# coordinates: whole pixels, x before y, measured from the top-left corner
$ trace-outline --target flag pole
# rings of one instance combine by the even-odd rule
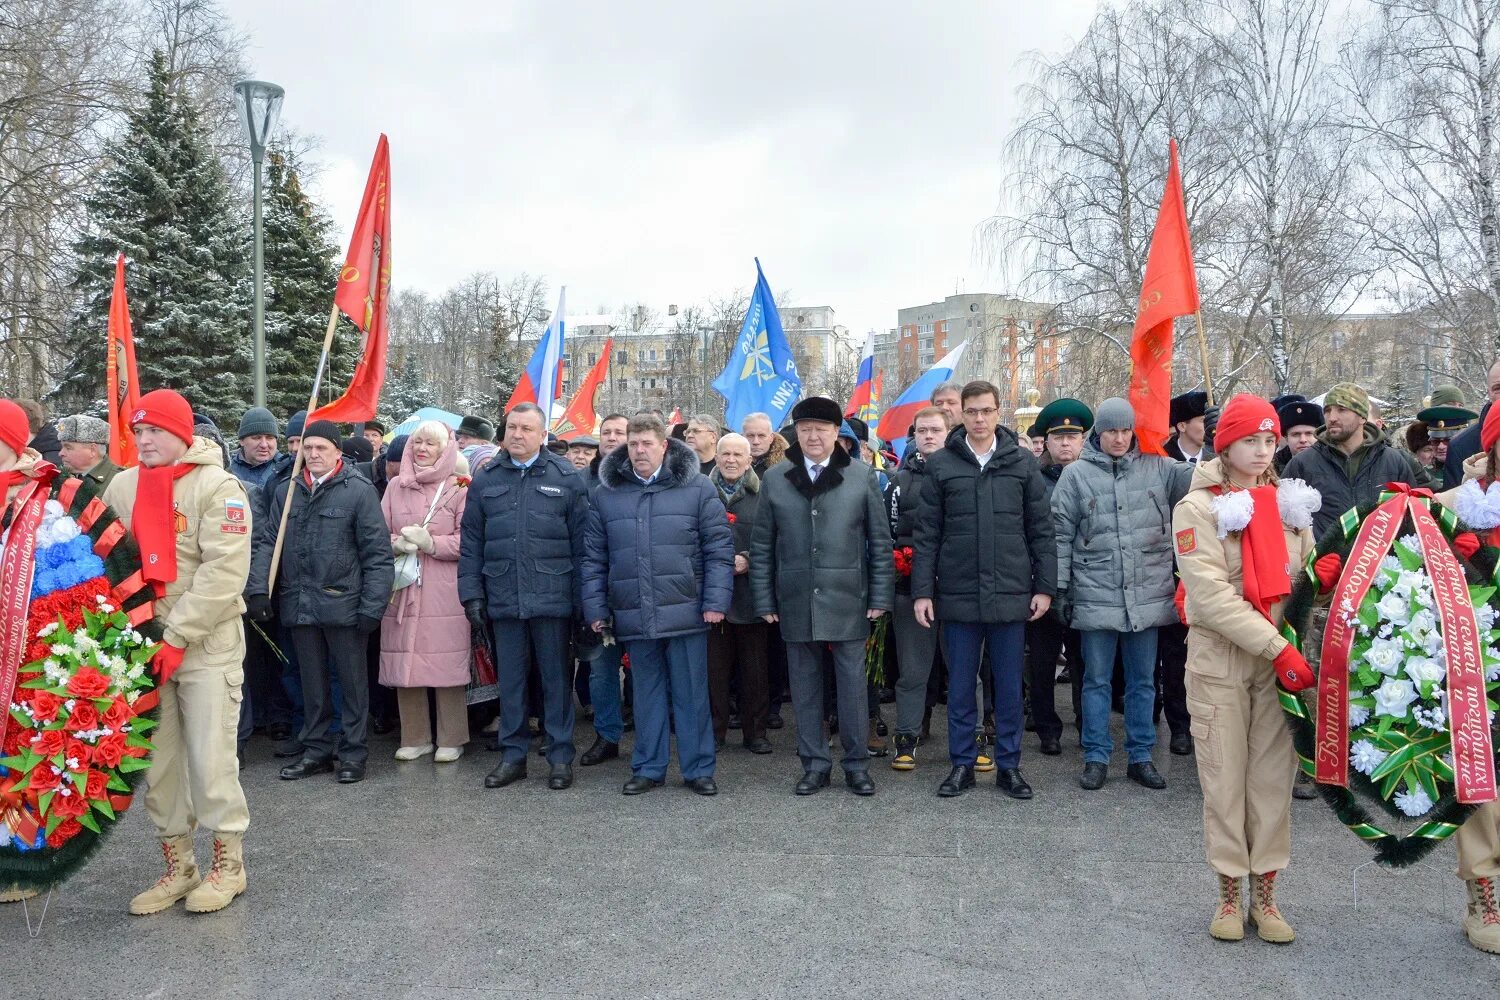
[[[1209,352],[1200,308],[1194,313],[1201,360],[1206,397],[1206,406],[1214,406],[1214,394],[1209,367]]]
[[[267,596],[274,592],[290,509],[295,492],[295,483],[303,465],[303,452],[299,446],[293,465],[271,559],[267,583]],[[336,300],[331,309],[324,342],[306,412],[308,421],[317,407],[317,401],[322,378],[329,358],[339,315]]]

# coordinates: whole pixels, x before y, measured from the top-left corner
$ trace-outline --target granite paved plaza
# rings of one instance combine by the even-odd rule
[[[425,998],[450,997],[1345,997],[1494,997],[1500,994],[1500,961],[1468,948],[1458,927],[1463,895],[1447,844],[1433,856],[1436,869],[1394,874],[1366,868],[1357,906],[1350,873],[1367,855],[1320,801],[1295,803],[1293,867],[1284,882],[1283,905],[1300,934],[1293,946],[1213,943],[1205,931],[1216,887],[1200,848],[1200,802],[1192,758],[1156,757],[1170,788],[1151,793],[1115,776],[1102,792],[1084,793],[1073,780],[1081,758],[1071,731],[1060,759],[1039,756],[1029,733],[1024,766],[1038,797],[1027,804],[1004,799],[989,781],[957,801],[933,797],[946,767],[925,747],[918,772],[898,775],[874,761],[878,795],[862,800],[835,786],[812,798],[795,798],[794,732],[772,732],[776,754],[757,758],[734,744],[719,759],[720,796],[705,800],[683,789],[674,769],[666,786],[632,799],[619,794],[629,769],[622,760],[582,770],[573,790],[549,793],[537,757],[527,783],[495,792],[480,786],[498,756],[478,749],[455,765],[393,762],[393,737],[374,740],[369,780],[347,788],[324,776],[293,784],[280,782],[267,746],[257,739],[244,775],[253,821],[246,843],[249,892],[221,914],[130,917],[126,902],[158,874],[159,858],[142,808],[134,808],[94,864],[54,896],[41,939],[28,944],[21,906],[0,907],[0,933],[12,958],[4,997]],[[101,974],[118,988],[91,993],[81,984]],[[580,748],[593,739],[589,723],[579,722]],[[37,981],[67,984],[61,993],[44,993]]]

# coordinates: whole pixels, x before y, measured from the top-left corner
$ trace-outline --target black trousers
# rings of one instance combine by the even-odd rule
[[[304,721],[301,737],[305,756],[314,759],[331,759],[336,752],[342,763],[365,763],[368,755],[369,692],[367,678],[367,637],[354,628],[328,628],[316,626],[293,626],[291,630],[300,668],[304,703]],[[342,731],[336,740],[329,734],[333,713],[330,677],[337,673],[342,697]]]
[[[507,763],[525,763],[529,741],[527,733],[528,693],[535,690],[531,681],[533,663],[539,676],[547,759],[552,764],[572,763],[575,753],[574,736],[575,717],[572,688],[571,618],[492,619],[496,651],[500,709],[499,741]]]
[[[716,741],[724,741],[727,735],[731,686],[736,694],[745,743],[766,736],[766,722],[769,712],[767,645],[772,626],[764,622],[745,624],[723,622],[710,626],[707,639],[708,661],[708,679],[713,732]]]
[[[1158,659],[1156,676],[1157,690],[1153,721],[1157,721],[1165,714],[1171,736],[1189,734],[1191,720],[1187,705],[1185,681],[1186,644],[1188,628],[1180,622],[1161,627],[1158,631]]]
[[[1039,738],[1061,738],[1063,725],[1055,706],[1055,676],[1058,657],[1065,650],[1072,685],[1075,722],[1081,732],[1081,690],[1084,671],[1079,633],[1049,614],[1027,625],[1028,660],[1027,677],[1032,718]]]

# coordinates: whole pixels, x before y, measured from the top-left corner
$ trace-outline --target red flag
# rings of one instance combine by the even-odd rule
[[[347,391],[338,399],[308,415],[308,424],[321,418],[338,422],[358,422],[374,419],[385,375],[388,343],[386,317],[391,275],[390,219],[390,173],[387,137],[380,135],[353,234],[334,298],[336,306],[364,333],[363,353]]]
[[[673,427],[683,422],[683,415],[680,407],[676,407],[673,411],[667,422],[669,431]]]
[[[598,418],[594,405],[595,396],[607,375],[608,363],[612,347],[612,337],[605,341],[602,354],[567,406],[566,411],[555,426],[555,433],[564,440],[572,440],[578,437],[594,433]]]
[[[114,464],[124,467],[137,465],[138,457],[129,418],[138,404],[140,394],[132,330],[125,288],[125,258],[121,252],[116,259],[115,275],[107,326],[106,372],[108,420],[110,431],[108,458]]]
[[[1129,398],[1136,416],[1136,434],[1142,452],[1164,456],[1164,443],[1170,435],[1171,372],[1173,348],[1173,323],[1176,317],[1195,314],[1200,307],[1175,141],[1171,141],[1168,177],[1148,255],[1131,347],[1132,371]]]

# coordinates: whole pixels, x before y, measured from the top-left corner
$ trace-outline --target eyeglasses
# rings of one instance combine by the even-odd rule
[[[983,417],[987,418],[992,417],[999,412],[997,407],[986,407],[984,408],[967,408],[962,411],[964,416],[972,418],[977,417]]]

